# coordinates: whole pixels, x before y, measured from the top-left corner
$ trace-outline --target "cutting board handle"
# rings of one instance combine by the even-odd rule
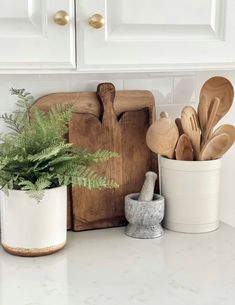
[[[102,121],[103,125],[114,126],[118,123],[113,104],[114,103],[115,95],[115,86],[111,83],[102,83],[98,85],[97,90],[97,96],[99,100],[101,106],[101,110],[100,119]]]

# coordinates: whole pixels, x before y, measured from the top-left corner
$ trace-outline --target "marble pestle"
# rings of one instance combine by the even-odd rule
[[[153,200],[154,191],[155,183],[157,178],[157,174],[155,172],[149,171],[145,174],[145,180],[143,185],[139,196],[138,201],[144,201],[148,202]]]

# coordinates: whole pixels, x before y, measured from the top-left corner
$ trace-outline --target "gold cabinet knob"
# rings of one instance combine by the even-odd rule
[[[94,28],[97,29],[101,28],[102,26],[103,28],[104,23],[104,19],[102,15],[98,14],[95,14],[89,18],[89,25]]]
[[[68,24],[69,20],[69,16],[67,12],[62,10],[59,11],[58,10],[54,16],[54,22],[59,25],[63,26]]]

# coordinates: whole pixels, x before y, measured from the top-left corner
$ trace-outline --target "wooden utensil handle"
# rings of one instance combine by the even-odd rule
[[[214,125],[216,115],[219,108],[220,103],[220,99],[217,97],[215,97],[211,102],[211,103],[208,110],[208,121],[205,130],[202,135],[202,149],[209,137],[215,124]]]
[[[164,111],[160,113],[160,118],[169,118],[169,114],[166,112]]]
[[[179,134],[180,136],[185,133],[184,132],[182,125],[181,118],[177,118],[176,117],[175,122],[178,128]]]
[[[98,85],[97,90],[97,96],[101,105],[101,113],[100,117],[104,125],[114,126],[118,123],[116,115],[114,109],[113,105],[115,97],[115,88],[113,84],[111,83],[102,83]]]

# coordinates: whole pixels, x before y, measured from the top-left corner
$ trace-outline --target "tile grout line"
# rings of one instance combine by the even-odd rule
[[[171,104],[174,105],[174,99],[175,87],[174,89],[175,81],[175,76],[173,76],[172,79],[172,85],[171,100]]]

